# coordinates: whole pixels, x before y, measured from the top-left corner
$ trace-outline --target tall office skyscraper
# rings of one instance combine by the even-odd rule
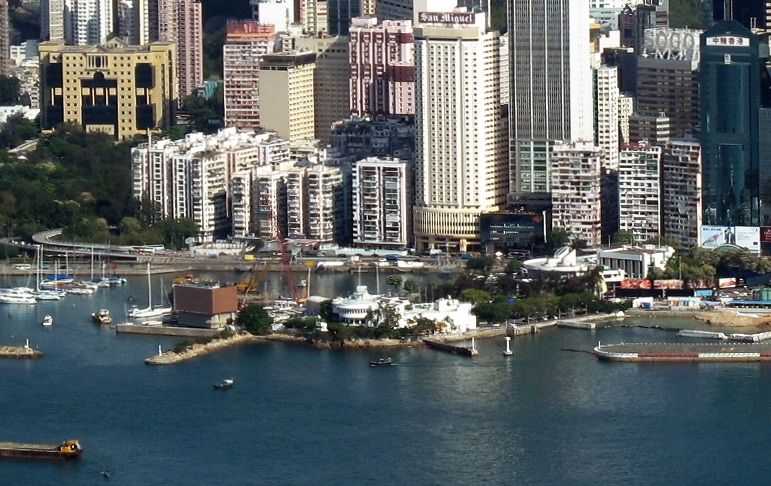
[[[158,0],[159,40],[177,43],[177,48],[179,76],[179,94],[182,99],[193,92],[197,86],[203,82],[202,21],[202,9],[200,0]]]
[[[712,5],[713,20],[717,21],[727,19],[732,19],[737,21],[746,27],[754,27],[766,29],[771,28],[771,0],[708,0]]]
[[[767,171],[768,160],[761,168],[759,157],[759,140],[770,135],[761,131],[759,117],[764,80],[762,74],[768,54],[767,49],[761,59],[759,38],[735,20],[719,21],[701,35],[700,91],[701,103],[701,139],[703,150],[703,204],[705,224],[724,225],[759,226],[763,221],[762,215],[771,202],[761,199],[761,175]]]
[[[510,43],[510,136],[510,192],[529,205],[527,200],[549,200],[547,195],[551,190],[551,166],[552,148],[556,142],[593,141],[592,120],[592,76],[590,63],[588,2],[565,0],[508,0]]]
[[[499,95],[500,74],[499,69],[500,34],[488,28],[486,14],[455,9],[455,0],[423,1],[415,4],[416,128],[416,202],[414,212],[414,230],[417,248],[421,250],[434,247],[452,251],[463,251],[480,248],[479,222],[481,213],[497,211],[506,199],[506,127]]]

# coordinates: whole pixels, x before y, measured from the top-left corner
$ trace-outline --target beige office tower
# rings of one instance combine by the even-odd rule
[[[107,133],[121,140],[145,133],[149,130],[167,128],[173,121],[172,106],[177,100],[177,83],[175,77],[176,48],[173,43],[159,42],[141,46],[131,46],[117,37],[100,46],[68,46],[61,42],[48,41],[39,44],[40,62],[40,93],[41,125],[44,130],[50,130],[63,123],[74,123],[90,131]]]
[[[317,37],[296,37],[295,44],[296,48],[302,51],[308,51],[316,54],[314,78],[315,128],[315,138],[329,143],[332,124],[349,117],[349,110],[347,104],[340,101],[349,99],[350,93],[348,74],[350,69],[349,60],[349,45],[347,37],[337,36],[332,37],[328,36]]]
[[[279,137],[291,141],[303,139],[313,139],[315,135],[314,96],[314,73],[316,54],[305,52],[289,52],[263,56],[259,67],[259,92],[263,94],[260,99],[260,118],[262,127],[267,130],[275,131]],[[271,93],[265,97],[264,93]]]
[[[202,16],[202,9],[200,0],[158,0],[158,36],[161,41],[173,42],[177,44],[179,91],[182,98],[194,92],[197,86],[201,85],[203,81],[203,52],[202,45],[203,39]]]
[[[263,25],[251,20],[230,20],[227,25],[227,35],[223,50],[223,72],[225,123],[228,127],[257,130],[261,129],[260,116],[260,96],[259,85],[260,63],[262,56],[271,52],[275,36],[274,25]]]
[[[420,251],[437,248],[448,251],[480,250],[479,222],[481,213],[497,211],[505,201],[507,182],[506,125],[499,96],[499,66],[500,41],[499,32],[489,30],[485,13],[456,9],[454,1],[424,1],[416,3],[414,34],[415,40],[416,92],[416,199],[413,218],[416,247]]]
[[[304,32],[312,34],[324,34],[328,32],[328,4],[327,0],[301,0],[301,21]]]
[[[601,178],[602,150],[590,143],[584,141],[570,144],[556,144],[553,148],[552,156],[551,181],[552,225],[554,229],[563,229],[574,239],[583,240],[589,247],[600,245],[602,237]]]

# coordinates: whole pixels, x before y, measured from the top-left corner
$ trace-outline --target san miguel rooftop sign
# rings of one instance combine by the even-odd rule
[[[418,21],[421,23],[448,24],[475,24],[475,13],[466,13],[458,12],[460,13],[442,12],[419,12],[418,17]]]

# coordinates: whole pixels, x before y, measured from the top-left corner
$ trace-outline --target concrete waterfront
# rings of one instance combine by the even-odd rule
[[[600,343],[594,349],[594,353],[600,360],[624,362],[738,362],[771,361],[771,344],[753,343],[630,343],[608,344],[604,345]]]

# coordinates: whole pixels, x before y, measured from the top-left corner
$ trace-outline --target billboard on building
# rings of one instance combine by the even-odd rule
[[[765,227],[761,227],[760,230],[760,239],[761,243],[771,243],[771,229],[770,225]]]
[[[658,289],[682,289],[684,285],[683,284],[683,280],[675,279],[658,279],[653,281],[653,288]]]
[[[718,281],[718,285],[720,289],[728,289],[735,288],[744,284],[743,279],[735,278],[720,278]]]
[[[628,279],[620,282],[618,286],[622,289],[653,289],[652,281],[649,279]]]
[[[735,245],[753,252],[759,253],[760,249],[760,244],[761,232],[759,227],[737,226],[701,226],[701,246],[705,248],[716,248],[723,245]]]

